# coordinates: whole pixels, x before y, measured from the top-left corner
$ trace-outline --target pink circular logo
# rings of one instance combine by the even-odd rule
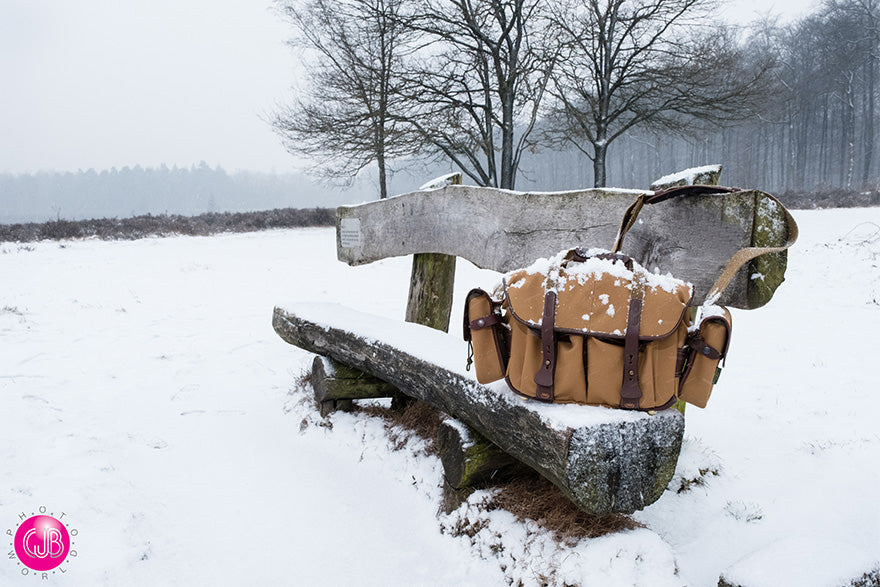
[[[69,532],[59,520],[51,516],[45,515],[35,515],[24,521],[19,527],[14,536],[14,546],[15,552],[21,562],[30,569],[37,571],[46,571],[54,569],[63,563],[70,551],[71,545]]]

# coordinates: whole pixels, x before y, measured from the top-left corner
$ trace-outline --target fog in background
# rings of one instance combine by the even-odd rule
[[[268,2],[245,0],[81,0],[75,3],[44,0],[0,0],[0,222],[42,221],[47,219],[244,210],[353,203],[376,198],[376,188],[368,173],[350,186],[327,186],[303,175],[310,164],[287,154],[267,120],[274,108],[296,95],[300,72],[299,55],[284,43],[291,33]],[[589,160],[566,154],[553,161],[533,160],[522,189],[554,189],[589,186]],[[795,0],[775,1],[739,0],[723,3],[718,18],[741,23],[772,14],[788,20],[805,14],[811,7]],[[391,193],[410,191],[432,176],[451,170],[445,165],[419,165],[392,178]],[[608,177],[622,187],[644,187],[645,178],[675,170],[658,166],[680,163],[658,161],[632,177]],[[544,169],[563,168],[568,175],[544,181]]]

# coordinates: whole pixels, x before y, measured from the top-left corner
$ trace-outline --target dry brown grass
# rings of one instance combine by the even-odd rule
[[[549,481],[536,472],[528,471],[496,486],[496,490],[483,506],[489,511],[503,508],[521,520],[530,520],[554,533],[556,539],[565,542],[574,542],[583,538],[591,538],[643,527],[629,516],[617,514],[599,516],[588,514],[580,510]],[[413,435],[425,442],[425,452],[437,455],[435,442],[442,415],[438,410],[423,402],[417,401],[399,411],[371,404],[357,409],[363,413],[380,418],[385,422],[387,433],[395,450],[402,450]],[[475,534],[480,528],[468,528],[464,533]]]
[[[119,219],[96,219],[73,221],[61,219],[49,222],[0,225],[0,242],[25,242],[81,238],[99,238],[105,240],[130,240],[154,236],[193,235],[203,236],[228,232],[249,232],[269,229],[311,226],[332,226],[336,220],[334,210],[322,208],[306,209],[287,208],[264,211],[237,213],[208,213],[196,216],[164,215],[145,215]]]
[[[601,515],[591,515],[580,510],[549,481],[535,472],[530,472],[499,486],[497,492],[491,497],[486,505],[489,510],[502,509],[509,511],[521,520],[531,520],[554,533],[558,540],[567,542],[585,538],[591,538],[637,528],[644,527],[628,516],[620,514]]]
[[[379,406],[371,405],[361,406],[358,410],[371,416],[380,418],[385,422],[386,432],[394,450],[402,450],[413,435],[424,441],[426,454],[438,455],[435,443],[441,420],[441,413],[427,403],[420,401],[415,401],[400,409],[391,409]]]
[[[867,186],[863,189],[849,189],[826,186],[810,192],[789,190],[778,195],[781,202],[790,209],[845,208],[856,207],[870,207],[880,205],[880,192],[875,186]]]

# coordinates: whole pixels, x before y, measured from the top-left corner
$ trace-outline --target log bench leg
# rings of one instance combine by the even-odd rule
[[[352,410],[353,404],[351,400],[326,400],[321,402],[317,402],[321,416],[325,418],[335,411],[343,411],[347,412]]]
[[[322,418],[337,410],[350,411],[352,407],[352,400],[358,399],[381,398],[392,397],[395,393],[399,393],[396,387],[382,380],[329,358],[317,355],[312,363],[311,382],[313,387],[315,400],[319,406]]]
[[[509,478],[513,474],[525,466],[484,437],[468,425],[452,417],[447,416],[443,420],[438,431],[437,446],[443,468],[446,481],[453,488],[458,489],[483,485]]]
[[[478,432],[466,424],[450,416],[445,416],[439,429],[436,441],[444,471],[444,478],[453,503],[459,504],[475,487],[484,486],[507,479],[521,471],[529,471],[527,467],[486,439]],[[384,398],[391,397],[401,393],[396,387],[382,380],[327,357],[317,355],[313,361],[311,377],[315,398],[323,418],[336,411],[351,411],[354,399]]]
[[[531,469],[505,452],[464,422],[450,416],[445,416],[438,431],[437,440],[437,447],[444,470],[443,500],[442,507],[444,513],[449,514],[460,506],[476,488],[485,487],[511,479],[521,474],[533,474]]]

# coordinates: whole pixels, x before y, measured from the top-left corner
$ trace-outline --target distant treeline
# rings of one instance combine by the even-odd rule
[[[718,163],[725,166],[722,183],[780,193],[791,191],[825,194],[875,191],[880,180],[880,124],[876,123],[880,109],[880,4],[875,0],[829,0],[818,4],[808,15],[782,26],[772,19],[747,26],[743,56],[759,60],[769,56],[774,65],[767,80],[771,83],[761,103],[744,112],[744,119],[723,124],[694,124],[687,132],[673,133],[647,127],[631,129],[608,148],[608,186],[644,188],[655,178],[680,169]],[[531,160],[532,177],[559,185],[589,185],[591,163],[585,155],[543,152]],[[720,79],[731,73],[718,71]],[[553,167],[552,172],[541,171],[546,166]]]
[[[371,199],[368,185],[345,193],[315,183],[303,175],[244,172],[228,173],[220,168],[212,168],[203,162],[199,165],[186,168],[161,166],[157,168],[127,167],[100,171],[90,170],[75,172],[42,172],[18,175],[0,174],[0,223],[27,222],[41,222],[51,220],[78,220],[90,218],[116,218],[162,214],[191,216],[212,212],[241,212],[285,208],[334,207],[341,203]]]
[[[0,224],[0,242],[27,242],[79,238],[98,238],[106,240],[130,240],[154,236],[193,235],[204,236],[227,232],[249,232],[277,228],[317,226],[332,226],[335,221],[335,211],[329,208],[295,209],[288,208],[257,212],[235,213],[208,213],[195,216],[167,215],[144,215],[121,219],[56,220],[40,223]]]
[[[245,231],[279,227],[331,225],[335,205],[376,199],[375,187],[364,183],[345,193],[315,184],[304,176],[245,172],[230,174],[203,164],[186,169],[161,167],[156,169],[136,167],[104,171],[50,172],[22,175],[0,174],[0,240],[25,242],[44,239],[82,237],[115,238],[137,238],[153,234],[209,234],[220,231]],[[618,178],[613,187],[645,189],[660,176],[696,165],[717,162],[708,154],[668,145],[653,158],[638,150],[646,144],[632,141],[629,152],[640,156],[609,156],[609,176]],[[762,189],[778,195],[790,208],[880,206],[880,194],[874,185],[858,190],[823,186],[809,191],[782,189],[749,176],[742,168],[725,165],[721,181],[725,185]],[[533,153],[524,161],[520,191],[547,191],[585,188],[591,185],[592,167],[584,155],[573,152]],[[415,163],[415,172],[397,174],[391,184],[393,195],[413,190],[428,180],[452,170],[435,163]]]

